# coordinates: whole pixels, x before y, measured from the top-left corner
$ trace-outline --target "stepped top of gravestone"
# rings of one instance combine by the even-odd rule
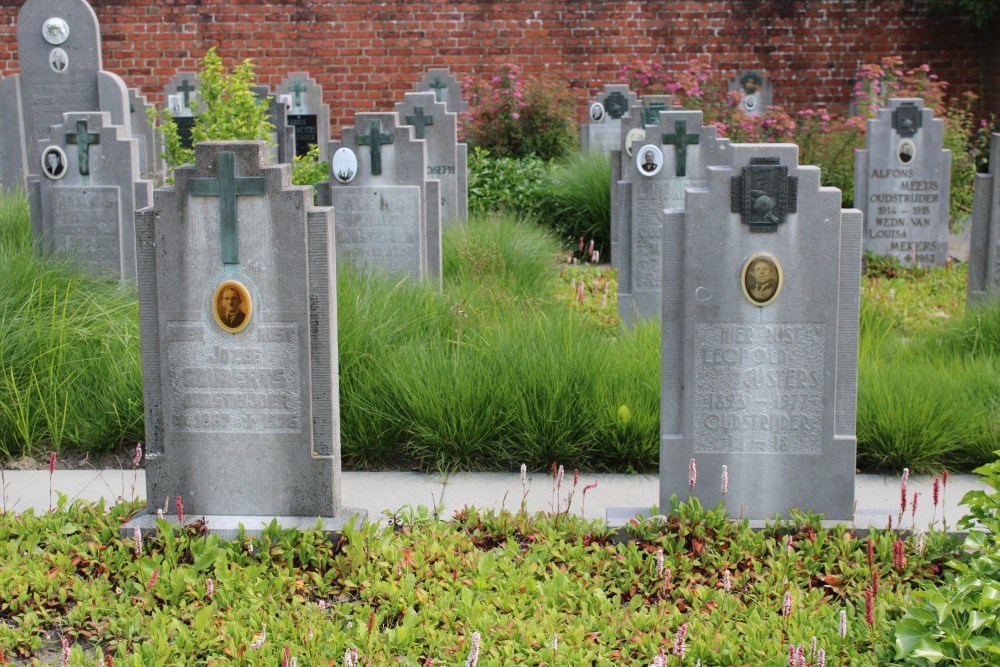
[[[164,88],[164,101],[172,115],[190,115],[196,112],[199,99],[198,89],[201,83],[194,72],[177,72]],[[171,96],[179,96],[174,98],[180,105],[171,105]]]
[[[351,152],[355,171],[347,178],[336,176],[330,180],[331,185],[423,185],[427,179],[424,142],[414,140],[410,126],[398,124],[399,116],[394,113],[358,113],[355,117],[355,125],[342,128],[341,142],[331,142],[334,168],[338,166],[338,151],[342,156],[341,148]]]
[[[435,93],[436,101],[445,103],[449,111],[455,113],[463,112],[468,110],[468,103],[462,96],[462,86],[458,79],[446,68],[432,68],[427,70],[415,87],[418,92],[430,91]]]
[[[99,28],[96,14],[89,4],[82,0],[28,0],[19,11],[17,23],[17,37],[20,73],[23,81],[29,77],[33,82],[66,84],[78,82],[83,77],[94,76],[101,69],[102,57]]]
[[[643,120],[643,124],[647,126],[658,125],[659,121],[659,112],[669,110],[672,103],[672,95],[661,95],[644,95],[641,97]]]
[[[291,96],[291,105],[288,112],[294,114],[309,113],[316,113],[323,104],[323,92],[321,86],[305,72],[292,72],[276,87],[276,94]]]
[[[424,139],[427,135],[427,128],[431,126],[452,127],[456,127],[457,115],[448,111],[446,103],[436,102],[436,96],[430,92],[412,92],[404,94],[404,99],[395,105],[395,110],[399,115],[401,123],[414,127],[414,139]],[[447,118],[443,114],[451,114]]]
[[[636,93],[630,91],[629,86],[625,84],[605,84],[603,90],[597,95],[589,106],[588,115],[592,122],[614,121],[630,115],[638,99]]]

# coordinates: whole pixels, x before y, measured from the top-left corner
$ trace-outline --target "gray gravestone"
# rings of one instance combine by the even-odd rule
[[[64,112],[107,111],[112,125],[128,126],[128,97],[125,85],[117,75],[102,70],[100,35],[96,14],[84,0],[28,0],[19,10],[17,22],[17,38],[20,73],[6,79],[0,89],[5,98],[0,107],[9,109],[17,104],[16,97],[20,98],[22,124],[18,126],[16,117],[5,121],[1,132],[7,136],[2,143],[4,154],[0,174],[5,190],[25,187],[27,175],[40,173],[39,142],[48,138],[51,125],[62,124]],[[19,137],[25,142],[18,147]]]
[[[198,92],[199,82],[197,75],[191,72],[178,72],[164,88],[164,99],[166,107],[176,125],[181,146],[185,148],[193,148],[192,132],[200,98]]]
[[[878,109],[876,118],[867,120],[866,148],[855,152],[855,203],[864,213],[864,248],[880,255],[893,257],[907,265],[944,266],[947,258],[951,152],[943,149],[943,121],[935,118],[930,110],[924,109],[922,100],[891,98],[887,108]]]
[[[179,496],[187,516],[206,516],[209,529],[241,521],[252,531],[276,516],[283,525],[313,526],[317,517],[324,517],[324,529],[335,529],[344,519],[341,496],[334,228],[332,209],[314,207],[311,187],[291,185],[290,165],[268,165],[266,141],[198,143],[195,164],[175,169],[175,186],[156,190],[153,206],[137,213],[139,297],[146,424],[148,512],[164,507],[172,515]],[[140,517],[140,527],[152,525],[152,515]]]
[[[41,174],[28,177],[33,237],[46,254],[72,255],[92,273],[121,279],[136,276],[135,241],[135,210],[149,205],[152,194],[152,182],[140,178],[140,159],[138,143],[123,126],[110,125],[108,112],[64,113],[64,123],[52,126],[49,140],[40,142],[40,151],[45,165]]]
[[[441,284],[441,236],[440,191],[438,181],[426,178],[426,156],[423,142],[412,137],[412,127],[399,125],[396,113],[361,113],[356,115],[355,126],[342,128],[342,141],[330,143],[331,164],[329,181],[318,184],[318,199],[322,205],[332,205],[337,213],[336,234],[339,256],[357,266],[431,280],[436,286]],[[353,168],[344,168],[343,164],[353,164]]]
[[[732,160],[729,140],[716,138],[716,128],[702,126],[702,111],[660,111],[658,122],[645,127],[645,141],[633,147],[633,158],[623,165],[631,197],[629,214],[620,218],[623,225],[619,238],[628,242],[619,245],[619,286],[618,305],[621,322],[628,324],[639,318],[660,316],[662,281],[663,227],[668,209],[683,209],[686,188],[704,188],[707,167],[726,165]],[[648,171],[645,157],[652,155],[656,168]]]
[[[290,103],[287,114],[287,123],[295,128],[295,156],[303,156],[308,152],[309,146],[314,144],[318,146],[320,161],[328,160],[327,150],[330,139],[330,113],[328,105],[324,104],[322,88],[307,73],[297,72],[288,75],[277,88],[278,98],[288,96]]]
[[[643,95],[640,99],[642,105],[643,125],[647,127],[651,126],[655,126],[659,124],[659,112],[670,110],[672,101],[672,95]]]
[[[427,70],[415,87],[416,92],[431,92],[435,94],[435,101],[445,103],[449,112],[457,114],[468,111],[468,102],[463,98],[461,82],[446,68],[432,68]]]
[[[660,491],[660,507],[668,507],[671,494],[685,499],[689,491],[689,462],[694,458],[699,476],[692,493],[708,508],[723,500],[719,481],[723,465],[728,467],[727,509],[749,519],[767,519],[795,508],[825,514],[834,521],[853,518],[858,327],[861,262],[861,212],[841,209],[841,191],[820,186],[819,168],[798,165],[796,145],[734,144],[731,167],[708,167],[706,188],[686,191],[686,211],[671,211],[664,228]]]
[[[287,115],[291,100],[288,96],[283,95],[279,98],[273,95],[267,86],[252,86],[251,90],[257,97],[258,101],[267,100],[268,110],[267,120],[273,125],[270,154],[272,159],[277,163],[292,163],[295,153],[295,128],[287,123]]]
[[[139,141],[140,169],[142,178],[156,182],[165,171],[165,165],[161,156],[162,146],[156,127],[149,122],[154,118],[155,107],[147,101],[138,89],[130,88],[128,92],[129,96],[130,128],[131,135]]]
[[[415,139],[426,141],[427,163],[427,178],[439,180],[441,195],[441,216],[446,226],[467,220],[467,179],[459,179],[460,174],[467,173],[466,150],[459,151],[456,114],[448,112],[445,104],[436,102],[432,93],[405,93],[403,101],[397,103],[395,109],[402,124],[412,126]]]
[[[729,88],[730,92],[738,92],[740,96],[738,107],[747,115],[756,116],[765,114],[767,110],[773,103],[772,85],[768,78],[754,71],[742,73],[730,82]]]
[[[606,84],[603,90],[588,106],[588,123],[581,126],[581,148],[583,152],[597,151],[610,153],[620,148],[622,129],[622,117],[628,117],[637,99],[636,94],[629,91],[629,86],[622,84]]]
[[[623,246],[631,244],[631,237],[623,238],[624,234],[629,234],[631,229],[632,199],[632,183],[629,176],[635,146],[641,146],[645,142],[646,132],[642,114],[642,102],[633,96],[629,110],[621,116],[618,148],[611,153],[611,184],[610,201],[611,211],[610,224],[611,266],[621,274],[620,260]]]
[[[967,305],[980,304],[991,298],[995,298],[1000,287],[1000,190],[1000,181],[997,177],[997,166],[1000,161],[1000,134],[993,132],[990,142],[989,173],[976,175],[968,270]]]

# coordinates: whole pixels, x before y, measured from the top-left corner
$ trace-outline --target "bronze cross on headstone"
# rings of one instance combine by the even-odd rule
[[[367,135],[357,135],[357,141],[359,145],[366,145],[370,146],[370,153],[371,171],[372,175],[381,175],[382,171],[381,156],[381,149],[382,145],[393,144],[394,135],[390,133],[386,134],[381,133],[379,120],[372,120],[369,127],[369,131]]]
[[[425,126],[433,125],[434,115],[425,115],[424,106],[414,106],[414,115],[408,115],[404,118],[408,124],[415,127],[415,138],[420,139],[425,139]]]
[[[439,77],[435,77],[434,81],[428,86],[433,89],[434,89],[437,102],[443,102],[443,91],[448,88],[448,84],[443,83]]]
[[[675,131],[671,134],[663,134],[661,142],[665,145],[671,145],[675,146],[676,152],[675,164],[676,168],[676,176],[681,177],[686,176],[686,158],[687,146],[699,144],[700,140],[700,133],[686,134],[686,120],[677,120],[675,123]]]
[[[76,124],[76,131],[72,132],[66,133],[66,140],[67,144],[77,145],[77,151],[79,171],[80,175],[89,175],[89,146],[100,143],[100,135],[96,133],[92,133],[88,132],[88,124],[86,120],[78,120]]]
[[[266,179],[262,177],[235,177],[235,153],[226,151],[218,153],[217,162],[217,177],[207,177],[191,178],[189,182],[189,193],[193,196],[219,196],[219,205],[221,232],[222,260],[224,264],[239,263],[238,225],[237,214],[237,196],[248,195],[264,195],[266,190]]]
[[[183,106],[186,108],[190,108],[189,93],[197,89],[193,85],[189,84],[188,79],[183,79],[181,83],[182,84],[177,87],[177,91],[181,92],[183,96]]]
[[[293,84],[290,89],[295,95],[295,100],[294,104],[297,108],[302,106],[301,99],[301,93],[307,90],[307,87],[303,86],[300,80],[295,80]]]

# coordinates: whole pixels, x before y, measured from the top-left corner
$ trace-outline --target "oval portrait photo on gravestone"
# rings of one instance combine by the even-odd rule
[[[49,55],[49,61],[50,67],[54,72],[63,73],[68,69],[69,63],[68,53],[63,49],[58,47],[53,49],[52,49]]]
[[[49,178],[55,180],[61,179],[66,173],[67,158],[65,153],[59,146],[48,146],[42,153],[40,157],[41,165],[43,173]]]
[[[250,321],[252,313],[252,302],[248,290],[241,282],[230,280],[222,283],[216,288],[212,302],[214,316],[217,323],[226,333],[237,333],[246,328]]]
[[[908,164],[914,160],[916,148],[914,142],[908,139],[904,139],[899,144],[897,150],[897,156],[901,164]]]
[[[644,176],[652,176],[656,174],[661,170],[663,163],[663,157],[662,153],[658,147],[652,144],[646,144],[639,149],[636,155],[636,164],[640,174]]]
[[[589,115],[592,122],[600,122],[604,120],[605,116],[605,108],[601,103],[595,102],[590,106]]]
[[[634,128],[627,133],[624,142],[625,149],[628,156],[633,156],[633,146],[635,142],[645,140],[645,131],[640,128]]]
[[[773,256],[763,253],[758,253],[749,258],[742,269],[741,282],[743,291],[748,300],[755,306],[762,307],[772,303],[781,291],[783,275],[780,265]]]
[[[336,151],[332,160],[332,170],[335,178],[342,183],[350,183],[355,177],[358,170],[358,162],[357,157],[353,151],[345,146]]]

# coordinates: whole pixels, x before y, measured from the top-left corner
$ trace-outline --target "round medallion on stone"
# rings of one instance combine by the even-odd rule
[[[233,280],[223,281],[216,289],[212,301],[212,308],[215,321],[226,333],[237,333],[246,328],[250,321],[252,313],[252,303],[250,295],[246,287],[240,282]]]
[[[914,160],[916,148],[914,142],[909,139],[905,139],[899,142],[897,149],[897,158],[901,164],[908,164]]]
[[[50,67],[54,72],[63,73],[68,70],[68,53],[63,49],[58,47],[51,50],[49,54],[49,61]]]
[[[663,163],[663,156],[661,150],[656,146],[652,144],[646,144],[641,147],[636,155],[636,165],[640,174],[649,177],[653,176],[661,170]]]
[[[752,93],[746,95],[743,102],[744,109],[748,112],[753,112],[757,108],[758,102],[756,93]]]
[[[640,128],[634,128],[627,133],[624,141],[626,153],[629,157],[633,156],[633,144],[638,141],[643,141],[645,138],[645,131]]]
[[[774,257],[765,253],[757,253],[750,257],[744,265],[741,274],[741,282],[742,290],[747,299],[754,305],[760,307],[766,306],[775,300],[781,290],[783,279],[783,273],[780,265]]]
[[[58,146],[49,146],[41,153],[41,165],[42,171],[46,177],[55,180],[61,179],[65,176],[67,169],[67,157],[64,151]]]
[[[53,17],[46,20],[43,24],[42,31],[42,35],[46,42],[55,46],[61,45],[68,39],[69,33],[69,25],[64,19],[57,17]]]
[[[596,102],[589,107],[589,115],[591,122],[598,123],[603,122],[606,113],[603,104]]]
[[[358,162],[356,154],[350,149],[346,147],[342,147],[335,152],[332,161],[332,169],[334,176],[339,182],[348,183],[354,179],[358,170]]]

